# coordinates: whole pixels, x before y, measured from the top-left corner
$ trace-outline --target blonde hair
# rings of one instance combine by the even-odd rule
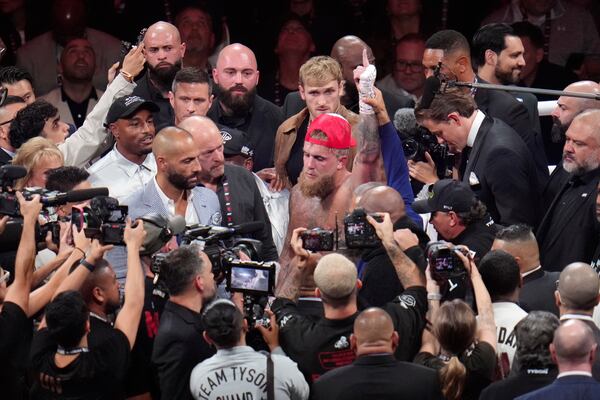
[[[55,158],[64,163],[64,156],[57,146],[49,140],[42,137],[34,137],[25,142],[18,150],[12,162],[12,165],[19,165],[25,167],[28,173],[22,178],[15,182],[15,189],[22,190],[30,179],[33,173],[33,169],[37,166],[42,159]]]
[[[328,56],[316,56],[311,58],[300,67],[299,74],[299,84],[303,86],[308,83],[314,84],[315,86],[323,85],[335,79],[339,84],[343,78],[340,64],[334,59]]]

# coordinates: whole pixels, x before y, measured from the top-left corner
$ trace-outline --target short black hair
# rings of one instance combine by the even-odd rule
[[[475,67],[481,66],[485,64],[485,51],[490,50],[498,54],[506,48],[505,36],[515,36],[513,28],[509,24],[503,23],[492,23],[481,27],[473,36],[472,45],[472,58],[475,64]]]
[[[462,50],[468,54],[470,53],[469,43],[465,36],[459,32],[454,30],[442,30],[433,34],[425,43],[425,48],[430,49],[439,49],[444,51],[444,54],[450,54],[457,50]]]
[[[526,21],[520,21],[512,24],[513,31],[516,36],[523,37],[527,37],[536,48],[540,49],[544,47],[544,37],[543,33],[540,28]]]
[[[479,266],[479,270],[483,281],[493,301],[500,296],[509,295],[519,286],[520,280],[520,272],[519,267],[514,257],[505,251],[499,250],[494,250],[489,252],[482,258]]]
[[[47,190],[65,192],[72,190],[76,186],[89,178],[90,174],[85,169],[73,166],[64,166],[52,170],[48,173],[46,186]]]
[[[194,277],[201,273],[204,266],[202,259],[199,254],[199,248],[193,244],[188,246],[182,246],[170,252],[166,257],[161,266],[162,278],[163,278],[169,294],[174,295],[182,294],[191,284]]]
[[[498,239],[507,242],[517,242],[528,241],[532,239],[533,232],[531,227],[525,224],[515,224],[504,228],[500,230],[496,233],[496,239]]]
[[[182,83],[186,83],[191,84],[193,83],[208,84],[209,88],[209,97],[212,93],[212,83],[209,78],[208,73],[204,70],[193,67],[184,67],[179,70],[175,75],[174,79],[173,79],[171,91],[175,94],[177,84]]]
[[[19,111],[18,111],[11,124],[9,135],[9,140],[12,146],[16,149],[20,148],[22,144],[34,137],[40,136],[43,130],[44,125],[48,119],[58,115],[58,109],[43,99],[39,99]]]
[[[238,342],[240,338],[243,326],[243,316],[240,310],[232,303],[226,300],[217,300],[213,303],[208,305],[202,316],[202,322],[208,337],[216,343],[219,347],[228,348],[234,347]]]
[[[7,66],[0,69],[0,85],[10,84],[14,84],[22,80],[26,80],[33,85],[33,78],[31,74],[26,70],[20,67],[14,66]]]
[[[76,347],[86,332],[86,323],[89,317],[89,311],[80,292],[74,290],[70,290],[59,294],[47,305],[45,315],[48,331],[52,339],[59,345],[67,349]]]
[[[3,107],[14,104],[20,104],[25,103],[25,100],[21,97],[20,96],[8,95],[5,99],[1,106],[2,107]]]

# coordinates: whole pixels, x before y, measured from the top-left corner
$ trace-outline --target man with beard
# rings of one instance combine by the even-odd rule
[[[553,142],[557,143],[561,143],[564,150],[565,135],[575,117],[588,109],[600,109],[600,101],[591,99],[563,96],[558,99],[556,108],[553,110],[552,115],[553,124],[551,133]],[[547,185],[542,194],[544,210],[545,212],[559,191],[570,178],[570,173],[563,168],[561,162],[554,170]],[[579,81],[565,87],[564,91],[579,93],[600,93],[600,85],[592,81]]]
[[[217,100],[212,105],[207,115],[217,124],[236,129],[246,132],[255,152],[254,172],[273,166],[273,155],[276,130],[284,119],[281,110],[276,106],[256,94],[256,88],[259,76],[255,54],[246,46],[236,43],[223,48],[219,54],[216,67],[213,71],[213,79],[216,84]]]
[[[161,266],[161,277],[170,295],[162,314],[158,331],[154,343],[152,362],[157,367],[159,384],[162,399],[176,399],[181,400],[192,399],[189,382],[192,369],[200,362],[212,356],[215,351],[202,338],[204,327],[201,320],[201,312],[204,305],[209,303],[214,298],[216,291],[211,262],[206,255],[195,246],[184,246],[170,252]]]
[[[510,25],[501,23],[493,23],[481,27],[475,34],[472,41],[473,60],[477,69],[478,76],[489,83],[505,85],[516,85],[520,80],[522,70],[525,66],[524,47],[521,40],[514,32]],[[513,92],[512,95],[525,105],[528,111],[534,133],[538,143],[538,151],[542,151],[543,144],[536,96],[529,93],[519,93]]]
[[[224,155],[224,137],[232,135],[226,129],[220,132],[218,128],[208,117],[194,116],[188,118],[181,123],[179,127],[188,131],[194,139],[195,147],[199,152],[200,169],[198,175],[199,182],[218,196],[224,225],[231,226],[249,222],[258,221],[264,222],[263,228],[249,236],[262,242],[261,261],[277,261],[278,253],[272,238],[271,223],[265,208],[261,193],[251,173],[244,168],[236,165],[225,164]]]
[[[195,145],[191,134],[184,130],[176,127],[167,127],[160,131],[156,136],[152,145],[152,151],[156,160],[157,169],[156,176],[123,202],[129,206],[129,214],[133,219],[152,212],[171,217],[178,215],[184,216],[187,225],[199,224],[214,225],[220,225],[221,217],[219,202],[215,193],[208,189],[197,185],[199,181],[197,177],[201,169],[199,161],[200,151]]]
[[[178,13],[175,19],[175,24],[181,35],[182,42],[186,45],[185,55],[183,60],[186,67],[193,67],[210,73],[211,68],[209,60],[215,45],[215,35],[213,31],[213,23],[212,18],[208,12],[199,6],[188,6]]]
[[[168,96],[175,75],[181,68],[186,46],[181,40],[179,32],[175,26],[169,23],[160,21],[150,26],[144,35],[144,54],[146,59],[147,71],[145,75],[137,81],[137,86],[134,90],[133,94],[152,101],[159,107],[159,111],[154,113],[156,129],[160,130],[166,126],[174,124],[174,113],[171,107]]]
[[[81,127],[88,113],[93,109],[103,92],[94,88],[92,81],[96,65],[95,53],[88,39],[78,38],[68,42],[61,55],[58,71],[61,83],[61,87],[55,89],[41,97],[53,105],[58,109],[63,121],[77,128]]]
[[[585,111],[574,118],[566,133],[566,140],[563,152],[562,168],[570,174],[569,179],[561,188],[553,200],[536,233],[540,247],[541,263],[544,269],[551,271],[560,271],[568,264],[574,262],[588,262],[592,259],[595,248],[594,239],[598,237],[599,227],[595,219],[596,203],[595,193],[600,179],[600,109]]]
[[[125,96],[116,100],[111,106],[107,115],[106,124],[115,139],[116,143],[112,150],[88,169],[92,186],[108,188],[110,196],[122,200],[151,180],[156,172],[156,164],[152,149],[152,145],[155,134],[155,130],[152,113],[158,111],[158,106],[137,96]]]

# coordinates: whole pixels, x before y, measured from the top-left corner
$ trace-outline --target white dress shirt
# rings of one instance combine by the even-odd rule
[[[120,202],[131,194],[140,189],[155,176],[157,168],[153,153],[149,153],[143,163],[139,165],[128,160],[118,151],[116,146],[105,156],[92,165],[88,170],[90,177],[89,179],[93,187],[107,187],[109,190],[109,195],[119,200]]]
[[[201,223],[199,219],[193,204],[193,191],[188,189],[187,205],[186,209],[185,216],[186,225],[192,225]],[[176,209],[175,202],[166,195],[162,190],[158,184],[154,177],[153,181],[160,198],[163,204],[172,217],[176,215]]]
[[[467,146],[472,148],[473,146],[478,132],[484,119],[485,119],[485,115],[482,111],[478,110],[476,110],[476,115],[472,125],[469,131],[469,133],[467,139]]]

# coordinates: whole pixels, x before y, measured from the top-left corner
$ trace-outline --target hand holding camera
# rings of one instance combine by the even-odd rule
[[[383,243],[391,241],[389,240],[394,240],[393,233],[393,225],[389,213],[378,213],[373,216],[369,215],[366,216],[367,220],[375,229],[376,234]]]
[[[416,234],[415,234],[409,229],[405,228],[403,229],[399,229],[393,232],[393,236],[396,241],[402,250],[405,251],[410,248],[419,245],[419,240]]]
[[[17,191],[15,194],[18,200],[20,212],[23,217],[24,221],[32,220],[36,222],[42,208],[42,204],[40,201],[40,195],[36,195],[32,196],[30,200],[26,199],[21,192]]]
[[[146,231],[144,229],[143,224],[138,221],[132,226],[131,218],[127,218],[123,236],[124,241],[128,247],[136,250],[137,252],[142,246],[146,235]]]
[[[310,256],[310,252],[304,248],[303,243],[303,239],[300,237],[303,232],[307,231],[305,227],[300,227],[293,230],[292,236],[290,244],[294,253],[298,257],[298,262],[297,264],[299,268],[305,268],[307,263]]]
[[[99,240],[93,238],[91,245],[89,253],[86,258],[93,264],[94,264],[103,258],[106,252],[112,249],[114,245],[102,245]]]

